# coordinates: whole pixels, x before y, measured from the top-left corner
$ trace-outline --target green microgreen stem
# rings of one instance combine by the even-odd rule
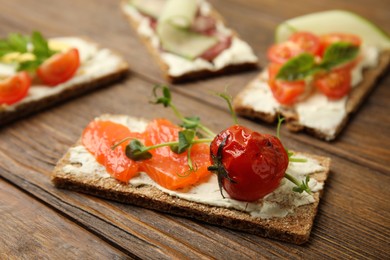
[[[156,99],[153,103],[156,104],[163,104],[165,108],[166,107],[170,107],[173,111],[176,117],[178,118],[184,123],[184,128],[188,128],[185,125],[192,125],[193,129],[198,128],[204,132],[209,138],[216,136],[216,134],[208,128],[199,122],[197,123],[195,128],[194,128],[193,124],[194,122],[188,118],[184,117],[182,114],[172,102],[171,93],[168,87],[166,86],[160,85],[156,85],[153,90],[153,94]],[[158,96],[157,91],[160,88],[162,92],[162,96]]]
[[[125,142],[132,139],[132,137],[128,137],[126,138],[125,138],[120,141],[112,146],[111,147],[112,151],[113,150],[120,145]]]
[[[300,183],[295,177],[291,175],[286,172],[284,177],[288,180],[295,184],[297,186],[292,189],[296,192],[303,193],[301,192],[305,191],[309,194],[313,194],[312,193],[309,186],[307,185],[310,179],[308,175],[305,180]]]
[[[238,119],[236,114],[233,108],[232,103],[232,98],[228,93],[226,88],[224,93],[217,93],[215,94],[225,100],[228,106],[229,110],[230,113],[232,117],[235,124],[238,124]]]
[[[280,138],[280,131],[281,125],[285,119],[286,118],[284,118],[279,115],[278,117],[278,121],[276,133],[276,136],[279,140]]]
[[[289,160],[289,162],[302,163],[308,162],[307,161],[307,159],[303,158],[294,158],[290,157]]]

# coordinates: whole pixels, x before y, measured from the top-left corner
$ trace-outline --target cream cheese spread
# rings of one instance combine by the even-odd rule
[[[22,104],[60,93],[66,89],[78,84],[95,80],[96,78],[100,78],[110,74],[118,69],[123,60],[109,49],[100,49],[94,44],[80,38],[74,37],[63,37],[61,38],[56,38],[50,39],[49,43],[52,42],[57,42],[67,46],[77,48],[80,56],[80,66],[75,75],[69,80],[54,87],[51,87],[43,85],[32,85],[26,97],[17,103],[10,105],[2,105],[0,109],[9,110],[14,110]],[[15,74],[15,65],[12,64],[0,63],[0,76],[9,76]]]
[[[290,182],[286,180],[282,180],[281,184],[276,190],[257,202],[250,203],[239,201],[229,198],[228,194],[224,193],[225,199],[221,196],[218,185],[217,176],[213,174],[208,180],[190,188],[183,190],[169,190],[160,186],[156,183],[145,173],[141,172],[138,176],[134,177],[130,180],[129,185],[138,186],[151,185],[172,196],[191,201],[208,205],[235,209],[247,212],[254,217],[264,218],[283,217],[293,212],[299,206],[309,204],[314,202],[314,196],[306,193],[301,194],[291,191],[294,185]],[[70,148],[70,163],[62,168],[63,172],[67,173],[89,175],[101,179],[108,178],[112,178],[106,171],[104,167],[97,162],[93,156],[88,152],[84,146],[80,145]],[[299,180],[303,180],[306,176],[314,173],[323,171],[324,167],[320,165],[318,161],[296,153],[296,157],[308,159],[306,163],[290,163],[288,167],[287,172]],[[124,116],[119,116],[115,117],[105,116],[97,120],[110,120],[127,126],[134,131],[143,131],[147,123],[146,121]],[[312,178],[309,183],[310,188],[315,192],[322,190],[324,184]]]
[[[293,106],[299,117],[299,124],[307,127],[314,128],[328,136],[330,140],[333,139],[339,126],[347,115],[346,104],[349,97],[345,97],[339,100],[330,100],[324,95],[316,92],[304,100],[296,103]],[[247,89],[242,92],[242,104],[252,108],[258,112],[262,112],[274,115],[283,110],[283,106],[274,98],[267,81],[268,81],[268,74],[265,70],[258,79],[254,80]],[[378,65],[379,50],[375,47],[371,46],[362,46],[361,51],[361,60],[358,64],[352,71],[352,87],[356,87],[363,79],[363,70],[367,68],[372,68]]]
[[[189,60],[177,55],[168,52],[160,51],[162,60],[168,65],[168,73],[172,76],[180,76],[192,72],[204,70],[215,71],[219,70],[227,66],[231,65],[247,63],[255,63],[259,60],[254,54],[250,46],[245,42],[233,35],[231,46],[218,55],[212,62],[199,58],[193,60]],[[159,49],[160,47],[160,41],[154,30],[151,28],[149,18],[144,16],[134,7],[127,3],[123,8],[124,12],[139,24],[137,29],[138,33],[149,40],[154,48]],[[209,3],[205,1],[199,1],[200,10],[201,14],[206,16],[210,14],[211,8]],[[232,31],[226,27],[221,21],[217,21],[217,25],[216,25],[218,32],[224,35],[232,35]]]

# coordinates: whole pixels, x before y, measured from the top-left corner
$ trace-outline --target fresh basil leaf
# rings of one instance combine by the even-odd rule
[[[337,66],[347,62],[351,61],[357,57],[359,51],[359,47],[349,43],[345,42],[338,42],[330,45],[325,51],[322,62],[319,66],[324,69],[329,70]]]
[[[24,53],[28,51],[27,49],[28,41],[29,43],[29,38],[20,34],[12,33],[8,35],[8,43],[14,52],[17,52]]]
[[[127,157],[135,161],[147,160],[148,159],[152,158],[152,154],[149,152],[144,149],[146,149],[144,145],[139,140],[135,139],[134,139],[126,146],[125,153]]]
[[[42,59],[46,59],[50,57],[50,56],[55,53],[49,49],[48,43],[46,39],[44,39],[40,32],[34,32],[32,33],[31,42],[33,46],[33,53],[37,58]]]
[[[33,72],[39,67],[42,62],[41,60],[35,59],[36,60],[31,60],[22,62],[18,64],[17,69],[17,71],[29,71]]]
[[[300,80],[312,74],[315,63],[314,57],[312,54],[304,53],[303,53],[291,59],[284,64],[279,71],[276,76],[277,79],[291,81]]]

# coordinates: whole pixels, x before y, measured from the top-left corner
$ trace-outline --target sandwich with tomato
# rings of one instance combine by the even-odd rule
[[[79,95],[85,92],[120,78],[126,74],[128,67],[125,61],[111,50],[99,48],[96,44],[88,40],[77,37],[69,37],[55,38],[47,40],[38,32],[33,32],[30,36],[12,33],[6,38],[0,40],[0,126],[13,120],[72,97]]]
[[[289,129],[293,131],[305,130],[319,138],[329,141],[335,139],[347,122],[351,114],[356,111],[358,107],[374,86],[379,77],[386,72],[390,63],[390,36],[384,32],[370,22],[350,12],[337,10],[306,15],[289,20],[280,25],[276,31],[276,43],[269,48],[267,53],[268,63],[266,69],[247,86],[235,99],[234,106],[237,113],[241,115],[273,123],[280,114],[286,118]]]
[[[199,79],[212,76],[235,72],[257,68],[257,58],[248,44],[238,37],[237,33],[226,26],[221,16],[211,6],[206,0],[123,0],[121,6],[124,13],[160,66],[164,76],[169,82],[180,82]]]
[[[148,120],[122,115],[103,115],[91,121],[84,130],[79,141],[59,161],[52,174],[52,181],[57,187],[79,191],[104,198],[132,204],[168,213],[193,218],[224,227],[299,244],[308,241],[310,233],[330,166],[330,159],[305,153],[297,153],[286,149],[279,138],[279,133],[272,135],[254,131],[238,123],[236,119],[230,127],[215,133],[202,123],[198,117],[184,117],[174,105],[168,88],[162,87],[162,95],[156,95],[155,103],[170,107],[175,111],[181,122],[177,124],[162,118]],[[220,95],[230,102],[226,95]]]

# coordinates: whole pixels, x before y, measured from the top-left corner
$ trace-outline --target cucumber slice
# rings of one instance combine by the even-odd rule
[[[329,11],[314,13],[294,18],[286,21],[277,27],[275,37],[276,42],[282,42],[287,40],[291,34],[297,31],[309,31],[318,35],[335,32],[348,33],[354,34],[360,36],[364,44],[375,46],[382,50],[385,49],[390,49],[390,36],[376,25],[364,18],[354,13],[341,10],[332,10]]]
[[[168,23],[162,23],[157,27],[157,31],[162,45],[163,49],[167,51],[188,59],[192,60],[200,56],[207,50],[216,44],[217,44],[218,40],[214,37],[206,36],[173,26]]]
[[[138,10],[143,13],[156,19],[159,17],[167,1],[165,0],[134,0],[130,1],[131,6],[132,5]]]
[[[182,28],[189,28],[194,20],[198,6],[196,0],[168,0],[165,5],[163,11],[159,20],[159,22],[163,23],[168,22],[175,26]]]
[[[190,29],[196,14],[198,7],[196,0],[168,0],[159,19],[157,27],[157,33],[161,42],[163,49],[167,51],[188,59],[192,60],[198,57],[211,47],[218,43],[217,38],[203,35],[192,31]]]

